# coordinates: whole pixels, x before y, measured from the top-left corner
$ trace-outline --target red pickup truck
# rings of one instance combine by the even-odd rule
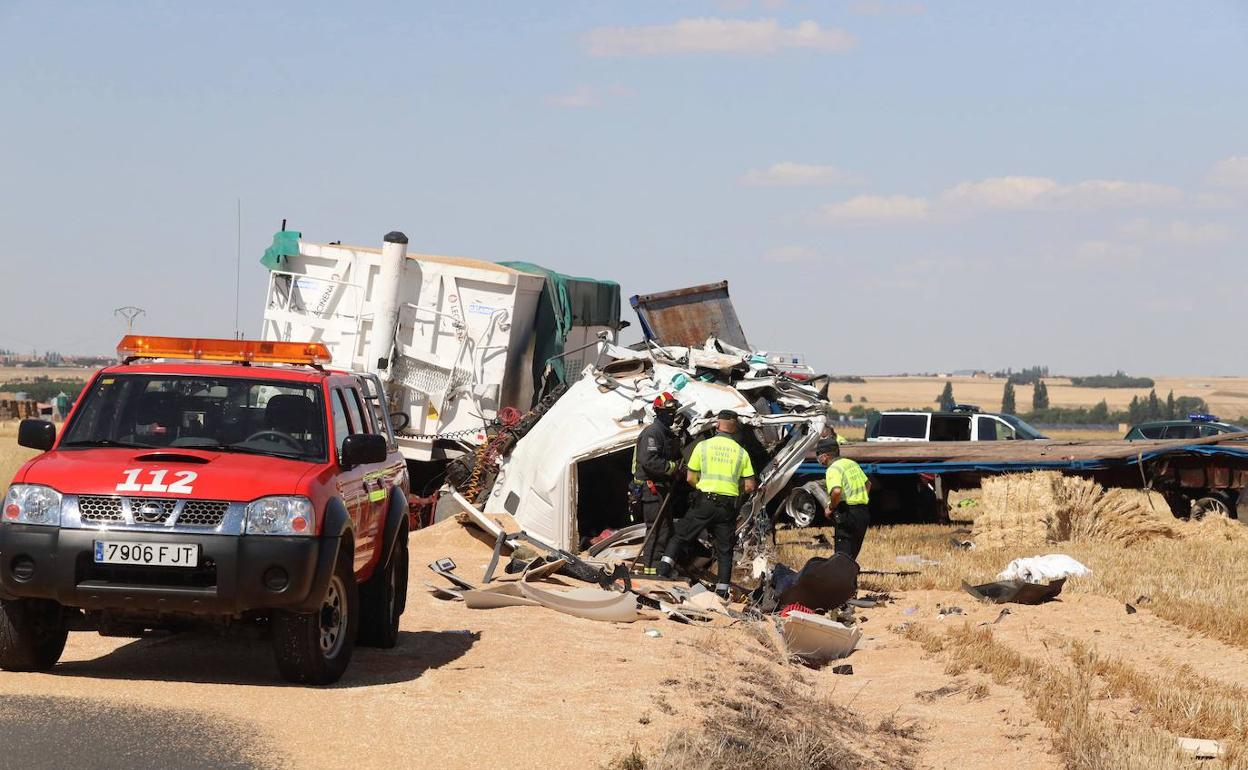
[[[356,644],[393,648],[407,597],[408,480],[405,463],[396,446],[380,383],[374,376],[324,369],[330,353],[319,344],[126,336],[117,350],[124,362],[97,372],[80,395],[59,437],[52,423],[27,419],[19,425],[19,444],[44,451],[17,471],[0,510],[0,669],[47,670],[60,659],[70,629],[136,636],[147,630],[254,625],[271,635],[278,670],[289,681],[324,685],[338,680],[348,665]]]

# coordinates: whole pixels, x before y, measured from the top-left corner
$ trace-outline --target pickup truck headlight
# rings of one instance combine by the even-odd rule
[[[246,534],[261,535],[284,535],[289,536],[314,535],[313,506],[308,498],[297,496],[271,496],[255,500],[248,505],[246,511]]]
[[[41,485],[15,484],[10,486],[5,496],[2,512],[0,512],[0,522],[56,526],[60,525],[62,495],[54,489]]]

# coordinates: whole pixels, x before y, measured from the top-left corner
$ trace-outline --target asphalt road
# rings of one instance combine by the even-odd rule
[[[165,770],[169,768],[247,770],[268,766],[263,762],[264,748],[245,724],[214,716],[209,722],[201,712],[146,708],[111,700],[64,697],[9,695],[0,700],[0,767],[25,769],[83,767],[104,769]]]

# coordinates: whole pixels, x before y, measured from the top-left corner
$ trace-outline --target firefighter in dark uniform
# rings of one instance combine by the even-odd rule
[[[737,414],[729,409],[718,413],[718,434],[695,445],[688,462],[688,482],[695,488],[693,505],[680,522],[659,566],[659,575],[670,577],[677,561],[702,532],[709,529],[716,547],[717,573],[716,593],[726,599],[730,590],[736,527],[741,491],[751,492],[755,489],[754,472],[749,454],[734,437],[739,428]]]
[[[654,421],[642,430],[635,448],[633,464],[633,493],[637,496],[643,520],[647,526],[647,531],[654,529],[665,500],[672,493],[681,459],[681,445],[673,427],[680,404],[671,393],[664,392],[653,401]],[[669,501],[667,511],[652,536],[647,538],[646,551],[641,557],[648,571],[656,568],[657,556],[663,554],[673,530],[673,503]]]

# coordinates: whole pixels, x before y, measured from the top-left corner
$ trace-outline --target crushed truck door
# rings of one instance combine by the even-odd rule
[[[630,297],[630,302],[638,315],[645,337],[666,346],[701,347],[711,336],[738,348],[750,350],[734,307],[729,296],[727,280],[717,283]]]

